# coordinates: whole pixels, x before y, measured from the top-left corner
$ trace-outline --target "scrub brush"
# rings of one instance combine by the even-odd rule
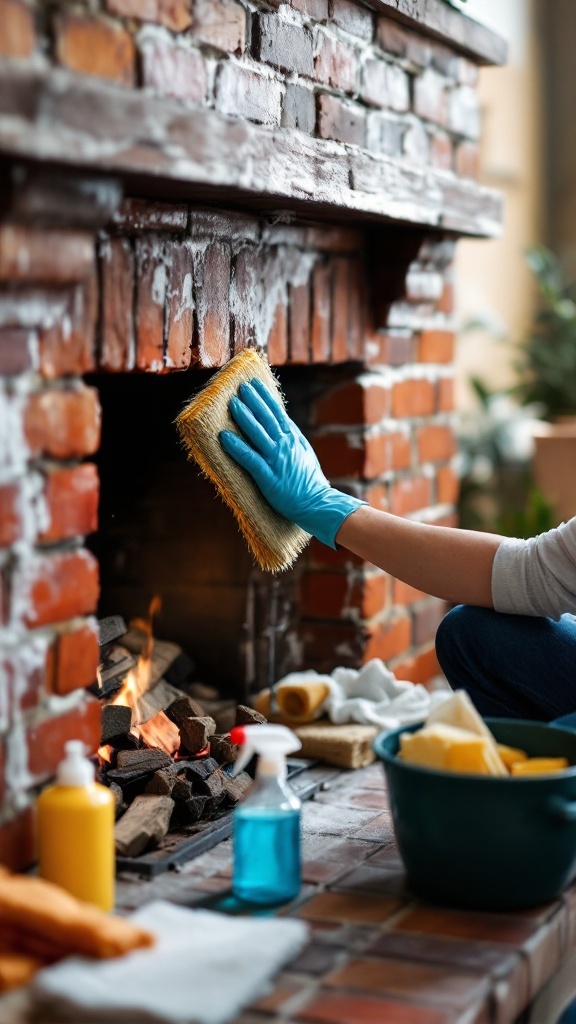
[[[214,483],[220,495],[236,516],[241,531],[258,565],[265,571],[278,572],[290,567],[309,541],[310,535],[278,513],[269,505],[250,475],[235,462],[222,448],[219,438],[220,431],[225,429],[243,436],[227,410],[230,398],[237,393],[239,386],[255,377],[259,378],[279,402],[284,405],[280,387],[265,357],[250,347],[242,351],[218,371],[201,391],[189,401],[177,418],[176,423],[182,442],[190,458],[196,461],[205,475]]]

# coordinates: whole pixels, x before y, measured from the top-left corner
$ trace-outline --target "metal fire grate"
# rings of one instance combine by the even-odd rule
[[[131,858],[125,857],[116,857],[117,872],[132,872],[148,878],[152,878],[191,860],[217,845],[221,841],[231,836],[233,825],[233,810],[229,810],[209,821],[199,823],[184,830],[174,831],[167,834],[156,849]],[[320,790],[327,787],[330,780],[338,772],[325,766],[318,768],[318,761],[290,758],[287,763],[288,775],[293,791],[301,801],[309,800]]]

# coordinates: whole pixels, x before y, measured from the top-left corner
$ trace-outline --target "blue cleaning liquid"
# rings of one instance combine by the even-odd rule
[[[233,889],[235,896],[247,902],[270,905],[290,900],[298,894],[301,884],[300,841],[300,811],[295,809],[280,811],[276,808],[254,808],[241,806],[236,809],[234,817],[234,866]]]

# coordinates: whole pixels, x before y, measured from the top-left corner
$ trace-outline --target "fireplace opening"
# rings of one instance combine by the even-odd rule
[[[298,635],[298,583],[305,555],[295,568],[277,579],[256,569],[231,513],[182,450],[173,421],[185,401],[209,379],[208,370],[163,376],[139,374],[90,375],[86,382],[98,389],[102,410],[102,441],[96,457],[101,484],[99,531],[90,538],[90,547],[99,560],[101,579],[99,615],[117,635],[103,647],[97,692],[102,699],[102,739],[99,755],[101,778],[113,788],[117,803],[117,856],[120,867],[153,873],[197,854],[230,832],[232,808],[251,780],[244,772],[237,780],[229,775],[235,756],[228,733],[233,724],[244,723],[251,694],[302,666]],[[290,412],[305,432],[310,431],[310,412],[318,395],[346,376],[346,368],[317,368],[312,374],[309,368],[292,368],[279,374]],[[124,620],[129,632],[121,634]]]

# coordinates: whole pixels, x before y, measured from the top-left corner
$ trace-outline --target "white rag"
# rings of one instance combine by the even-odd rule
[[[321,675],[313,670],[292,673],[277,684],[290,683],[322,682],[328,685],[331,693],[318,708],[315,717],[327,715],[334,724],[343,724],[352,722],[391,729],[426,719],[429,712],[453,694],[449,688],[428,691],[423,685],[397,679],[380,659],[373,659],[359,670],[338,667],[329,675]]]
[[[243,1007],[269,990],[271,980],[283,964],[297,956],[307,940],[308,928],[304,922],[292,919],[233,917],[209,911],[189,909],[156,900],[135,913],[130,919],[157,935],[156,946],[113,959],[97,961],[74,957],[39,972],[34,981],[33,994],[43,1005],[68,1015],[64,1019],[133,1022],[135,1018],[172,1024],[221,1024],[235,1017]]]

